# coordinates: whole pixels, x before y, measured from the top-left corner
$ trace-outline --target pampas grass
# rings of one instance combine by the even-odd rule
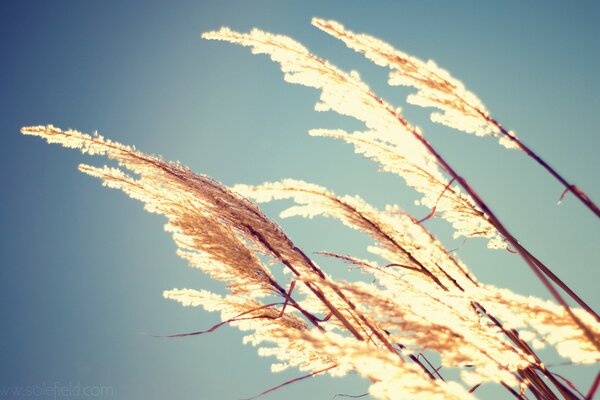
[[[225,28],[202,35],[205,39],[226,41],[250,48],[254,54],[264,54],[280,65],[286,81],[314,88],[321,94],[316,111],[332,111],[363,123],[364,130],[352,132],[328,129],[312,129],[311,135],[339,139],[352,145],[356,152],[378,163],[383,171],[397,175],[421,196],[419,203],[432,210],[426,217],[418,219],[396,205],[380,210],[356,195],[339,195],[317,184],[291,179],[257,185],[225,186],[178,163],[169,162],[108,139],[50,125],[25,127],[20,132],[93,155],[100,155],[115,161],[118,167],[79,165],[79,171],[100,179],[105,186],[119,190],[144,203],[146,210],[166,216],[166,227],[177,247],[177,254],[211,278],[226,283],[226,294],[188,288],[165,290],[164,298],[221,314],[222,323],[197,332],[173,336],[194,336],[213,332],[227,324],[247,332],[244,341],[258,347],[259,356],[274,357],[273,372],[291,368],[302,371],[301,376],[290,383],[319,374],[342,376],[354,371],[370,381],[369,394],[378,399],[474,399],[481,383],[496,383],[516,398],[559,399],[591,398],[598,387],[598,377],[589,388],[575,388],[568,379],[552,373],[537,349],[551,345],[564,360],[575,363],[597,363],[600,359],[600,318],[588,305],[512,234],[477,191],[399,110],[373,92],[357,73],[344,71],[316,55],[291,38],[254,29],[244,34]],[[312,23],[379,65],[392,69],[389,82],[417,88],[408,103],[437,108],[431,120],[480,136],[496,136],[504,146],[521,150],[544,168],[591,211],[589,218],[600,216],[596,204],[494,118],[475,94],[439,66],[413,58],[370,36],[355,34],[336,22],[314,19]],[[362,271],[363,281],[346,281],[335,278],[326,266],[320,266],[255,205],[277,199],[294,202],[281,216],[327,216],[371,238],[371,259],[361,259],[349,254],[321,253]],[[482,282],[424,226],[425,220],[436,217],[447,221],[457,237],[485,239],[489,248],[516,252],[546,287],[556,302],[529,297]],[[443,366],[461,370],[457,380],[446,379],[422,352],[439,355]],[[274,270],[285,269],[284,279]],[[570,299],[579,307],[569,306]]]

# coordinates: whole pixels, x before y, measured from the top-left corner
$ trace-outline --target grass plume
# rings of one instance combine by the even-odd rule
[[[226,41],[248,47],[256,54],[265,54],[280,65],[286,81],[320,90],[316,111],[333,111],[364,123],[364,131],[313,129],[309,134],[340,139],[354,146],[355,151],[380,164],[383,171],[395,174],[423,197],[418,201],[432,211],[421,221],[394,204],[380,210],[356,195],[338,195],[316,184],[290,179],[258,185],[225,186],[178,163],[167,161],[99,136],[48,126],[23,127],[21,133],[115,161],[118,167],[79,165],[79,170],[145,204],[146,210],[166,216],[166,227],[177,247],[177,254],[211,278],[226,283],[226,294],[188,288],[164,291],[165,298],[221,314],[222,323],[204,330],[170,337],[192,336],[212,332],[226,324],[247,332],[244,342],[257,346],[259,355],[274,357],[273,372],[295,367],[306,374],[279,387],[319,374],[342,376],[354,371],[370,381],[369,394],[380,399],[474,399],[482,382],[498,383],[516,398],[559,399],[581,399],[584,392],[550,370],[538,353],[539,347],[552,346],[564,360],[575,363],[597,363],[600,359],[600,317],[554,273],[519,242],[469,183],[396,108],[375,94],[356,72],[348,73],[318,57],[293,39],[255,29],[248,33],[240,33],[225,28],[202,35],[206,39]],[[390,83],[417,87],[408,103],[439,108],[431,119],[469,133],[498,136],[502,145],[518,148],[533,156],[516,136],[493,119],[478,98],[444,70],[403,54],[371,36],[353,34],[337,22],[314,19],[312,23],[378,64],[392,69]],[[284,199],[295,203],[280,216],[327,216],[369,236],[375,242],[369,248],[372,259],[327,253],[362,270],[364,281],[350,282],[336,279],[303,251],[254,204]],[[513,248],[536,274],[555,299],[555,303],[479,282],[469,269],[421,223],[434,215],[447,220],[457,236],[484,238],[490,248]],[[461,370],[459,380],[446,379],[424,355],[425,350],[439,355],[443,366]],[[566,187],[594,211],[583,192],[567,182]],[[287,270],[289,279],[276,277],[275,268]],[[580,307],[571,307],[559,289],[575,300]],[[599,385],[596,378],[586,397],[591,398]]]

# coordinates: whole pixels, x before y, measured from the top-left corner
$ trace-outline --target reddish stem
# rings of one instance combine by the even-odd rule
[[[202,331],[198,331],[186,333],[175,334],[162,336],[156,335],[149,335],[157,338],[172,338],[201,335],[212,332],[224,325],[232,322],[262,318],[279,318],[265,315],[262,315],[250,317],[242,317],[248,314],[254,312],[267,308],[284,304],[282,303],[270,303],[253,309],[247,310],[231,318],[221,322],[215,325],[208,329]]]
[[[481,382],[479,383],[474,386],[467,392],[472,393],[482,384],[483,384],[483,382]]]
[[[576,186],[569,182],[536,153],[515,136],[508,131],[497,121],[476,108],[475,109],[485,120],[499,129],[502,135],[503,135],[513,142],[523,151],[540,165],[566,188],[561,197],[561,201],[566,192],[571,192],[598,217],[600,217],[600,208],[581,190]]]
[[[592,400],[593,397],[597,390],[600,385],[600,371],[596,376],[594,381],[586,397],[586,400]]]
[[[440,200],[444,194],[452,184],[455,180],[453,177],[446,185],[438,197],[431,211],[428,215],[421,219],[417,221],[420,224],[425,221],[431,218],[435,215],[437,206]]]

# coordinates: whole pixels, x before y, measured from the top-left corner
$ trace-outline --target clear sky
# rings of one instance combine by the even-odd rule
[[[176,257],[172,240],[163,230],[164,218],[144,212],[140,204],[76,171],[79,162],[101,165],[103,161],[17,134],[22,125],[48,124],[90,132],[96,130],[110,138],[183,163],[226,184],[256,183],[290,177],[325,185],[340,194],[359,194],[377,206],[395,202],[420,217],[429,211],[412,205],[416,197],[396,177],[378,173],[376,165],[353,154],[350,145],[305,134],[311,127],[354,128],[357,123],[338,116],[313,112],[317,91],[284,83],[277,65],[234,45],[201,40],[200,33],[226,26],[243,32],[255,27],[293,37],[343,69],[356,69],[380,96],[403,108],[406,114],[491,205],[514,234],[596,309],[600,308],[600,225],[597,218],[570,196],[556,207],[562,188],[524,155],[501,148],[494,139],[480,139],[428,123],[428,112],[405,104],[407,89],[387,87],[385,72],[310,25],[311,16],[336,19],[354,31],[369,33],[423,59],[432,58],[475,92],[497,118],[598,202],[600,198],[600,27],[598,2],[520,1],[487,2],[473,1],[4,1],[0,4],[0,175],[2,180],[0,298],[0,388],[53,385],[110,386],[117,399],[234,399],[251,396],[299,374],[293,372],[270,374],[270,360],[257,357],[255,349],[241,344],[241,334],[229,327],[208,336],[163,341],[139,333],[168,334],[205,329],[218,321],[216,316],[162,299],[162,291],[176,287],[211,288],[216,286]],[[481,241],[452,241],[447,224],[432,219],[428,224],[465,261],[481,281],[547,298],[545,291],[518,257],[506,252],[489,252]],[[308,252],[328,250],[364,256],[368,240],[331,220],[278,220],[294,241]],[[269,399],[331,399],[335,393],[362,394],[367,384],[355,377],[342,379],[316,378],[275,392]],[[586,388],[594,370],[566,366],[561,371]],[[505,393],[483,388],[487,398],[505,398]],[[282,205],[275,204],[263,208],[275,219]]]

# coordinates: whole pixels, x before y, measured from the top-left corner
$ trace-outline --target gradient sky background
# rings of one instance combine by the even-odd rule
[[[283,82],[278,66],[235,45],[200,40],[200,33],[226,25],[244,32],[254,27],[291,36],[343,69],[356,69],[380,96],[404,108],[406,114],[489,202],[513,233],[596,309],[600,309],[600,226],[597,219],[570,195],[556,207],[562,188],[524,155],[501,148],[494,139],[480,139],[428,123],[428,112],[405,103],[407,89],[387,87],[385,72],[310,25],[311,16],[336,19],[354,31],[370,33],[421,59],[433,58],[479,96],[495,116],[595,199],[600,202],[600,45],[599,2],[519,1],[379,1],[238,1],[3,1],[0,7],[0,69],[2,224],[0,283],[0,386],[33,386],[57,382],[112,386],[117,399],[233,399],[251,396],[299,374],[295,372],[270,374],[270,360],[257,357],[255,349],[241,344],[241,333],[228,327],[208,336],[171,340],[154,339],[139,333],[169,334],[203,329],[217,322],[217,316],[162,299],[162,291],[176,287],[213,288],[212,282],[177,258],[171,238],[163,232],[164,218],[144,212],[140,204],[76,171],[80,161],[102,166],[104,161],[18,134],[20,126],[48,124],[90,132],[96,130],[107,137],[185,164],[224,183],[257,183],[289,177],[320,183],[341,194],[359,194],[377,206],[393,202],[422,217],[429,211],[412,205],[416,197],[396,177],[377,173],[377,166],[355,154],[348,144],[306,135],[307,129],[325,127],[355,128],[358,124],[346,118],[312,111],[318,92]],[[487,251],[481,241],[470,240],[457,251],[482,282],[510,288],[520,293],[549,297],[521,260],[508,252]],[[368,240],[331,220],[278,220],[294,241],[308,252],[327,250],[364,256]],[[282,389],[267,399],[331,399],[335,393],[363,394],[367,384],[354,376],[346,379],[317,378]],[[587,389],[595,370],[570,366],[559,369]],[[435,220],[426,222],[451,248],[459,246],[445,223]],[[484,387],[481,398],[506,398],[506,394]],[[275,219],[282,203],[263,207]],[[343,269],[318,259],[331,274]]]

